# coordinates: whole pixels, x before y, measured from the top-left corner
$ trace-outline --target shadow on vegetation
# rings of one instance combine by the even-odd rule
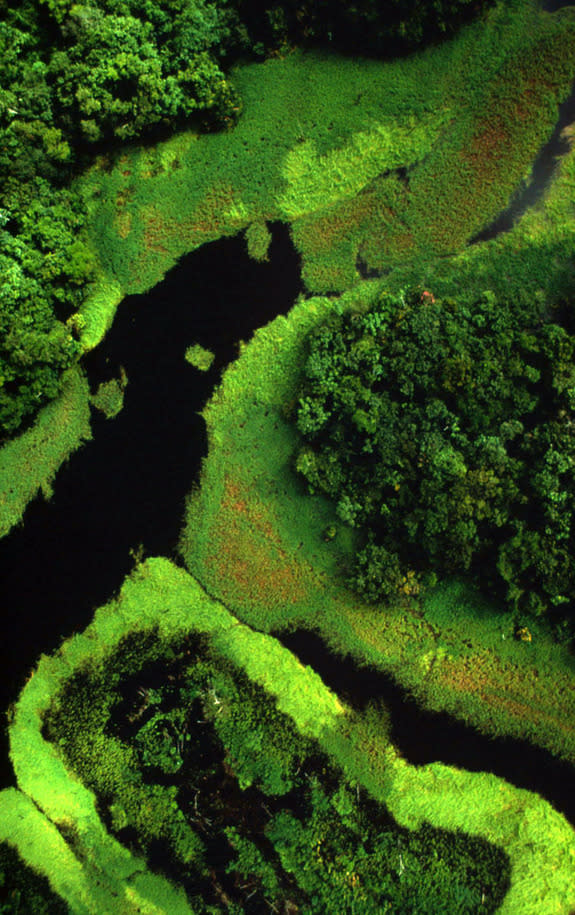
[[[555,12],[560,9],[569,7],[575,5],[573,0],[544,0],[541,4],[541,8],[548,12]]]
[[[276,634],[276,638],[305,664],[313,668],[339,697],[357,709],[363,709],[372,701],[383,700],[389,712],[391,723],[391,739],[407,761],[414,765],[423,765],[436,761],[471,771],[491,772],[518,787],[539,793],[575,826],[575,773],[573,767],[525,741],[508,738],[489,738],[445,713],[436,713],[422,710],[390,676],[372,668],[360,667],[349,656],[345,658],[330,651],[317,633],[300,630],[289,634]]]
[[[209,243],[186,257],[149,293],[126,298],[105,341],[83,360],[94,391],[100,382],[119,375],[122,364],[129,379],[123,411],[111,422],[95,414],[93,421],[94,440],[81,448],[59,472],[50,503],[38,498],[25,513],[24,526],[14,530],[0,545],[0,578],[3,588],[0,709],[15,700],[27,674],[42,652],[49,652],[74,631],[83,631],[95,608],[112,597],[134,565],[133,551],[142,545],[146,555],[173,555],[177,543],[185,500],[206,452],[205,424],[199,413],[219,379],[219,371],[237,355],[237,343],[281,313],[287,313],[301,288],[299,258],[290,241],[287,225],[274,225],[268,264],[249,260],[242,236]],[[216,359],[210,372],[200,373],[185,361],[185,348],[196,341],[215,352]],[[0,778],[4,784],[14,781],[6,761],[7,741],[3,733],[0,742]]]

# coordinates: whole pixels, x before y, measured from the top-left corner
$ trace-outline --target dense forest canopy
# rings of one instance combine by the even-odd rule
[[[336,501],[339,518],[365,533],[365,541],[358,553],[351,583],[368,599],[379,600],[416,592],[437,574],[471,573],[480,583],[505,596],[510,607],[520,612],[562,618],[571,613],[575,596],[575,576],[573,531],[575,479],[575,338],[556,316],[549,317],[538,304],[527,301],[498,302],[489,292],[474,302],[435,299],[430,290],[418,289],[397,296],[383,295],[377,307],[364,313],[349,313],[323,326],[312,336],[297,416],[297,425],[305,440],[296,463],[312,490],[326,493]]]
[[[225,3],[183,2],[111,2],[87,5],[58,2],[42,4],[30,0],[22,4],[0,4],[0,264],[0,432],[11,435],[42,403],[58,394],[61,372],[80,356],[77,313],[85,285],[95,274],[91,252],[78,236],[83,224],[83,203],[69,187],[70,177],[88,161],[91,145],[135,139],[154,129],[177,127],[199,111],[215,125],[230,124],[239,112],[239,100],[218,64],[237,31],[237,17]]]
[[[466,0],[374,3],[370,0],[351,6],[339,0],[268,5],[251,0],[95,0],[80,5],[67,0],[0,0],[0,438],[15,434],[60,388],[62,372],[81,356],[79,307],[97,268],[92,253],[82,239],[84,205],[70,181],[101,147],[165,133],[191,123],[208,130],[231,127],[241,113],[241,101],[226,73],[237,56],[263,55],[289,49],[294,43],[309,40],[335,46],[352,44],[360,52],[395,53],[445,34],[485,4]]]

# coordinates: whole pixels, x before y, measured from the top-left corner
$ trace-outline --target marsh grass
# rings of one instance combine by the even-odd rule
[[[17,701],[10,727],[11,754],[19,787],[0,794],[0,840],[8,839],[24,860],[46,876],[74,913],[107,912],[190,913],[183,894],[162,877],[153,874],[106,831],[98,812],[97,798],[66,767],[62,750],[46,741],[42,727],[48,710],[59,708],[68,683],[78,675],[95,674],[105,690],[114,690],[122,678],[136,675],[148,661],[169,657],[172,647],[192,632],[205,634],[216,652],[261,688],[280,711],[286,713],[305,737],[314,740],[353,784],[385,805],[399,824],[414,830],[426,821],[439,828],[467,832],[499,845],[510,856],[512,884],[499,912],[510,914],[528,910],[536,915],[567,914],[575,902],[575,834],[566,821],[539,796],[515,788],[494,776],[460,771],[437,763],[419,768],[408,765],[389,742],[384,718],[374,707],[359,715],[342,704],[309,667],[305,667],[273,638],[249,629],[203,591],[195,580],[166,560],[156,557],[139,566],[126,581],[118,598],[100,609],[86,631],[65,642],[52,657],[43,657]],[[121,765],[127,751],[109,737],[93,763],[108,774],[109,785],[119,782],[113,766]],[[147,817],[161,814],[151,796]],[[81,728],[87,710],[82,703],[77,710]],[[92,715],[108,707],[96,698]],[[162,821],[168,829],[169,816],[164,810]],[[98,736],[89,730],[88,744]]]
[[[503,237],[465,248],[465,243],[503,207],[528,175],[533,156],[549,136],[559,103],[568,92],[575,34],[571,17],[549,17],[527,0],[508,0],[449,43],[397,63],[382,64],[305,52],[237,69],[236,81],[245,103],[245,116],[231,133],[200,136],[189,131],[153,148],[124,151],[111,166],[102,161],[80,180],[90,217],[90,239],[100,265],[100,280],[83,306],[85,348],[92,348],[108,329],[121,296],[153,287],[180,256],[205,242],[278,217],[291,223],[309,289],[332,292],[357,283],[352,295],[300,302],[290,316],[257,333],[205,411],[210,445],[200,489],[190,497],[181,547],[189,568],[212,596],[165,560],[149,560],[127,581],[118,601],[98,612],[88,631],[68,641],[53,659],[43,658],[18,701],[10,731],[11,753],[20,789],[36,806],[12,792],[0,796],[8,827],[17,808],[32,818],[27,838],[13,831],[23,859],[36,854],[38,869],[52,873],[54,824],[72,830],[73,845],[54,839],[64,878],[58,889],[76,911],[189,911],[182,895],[149,872],[104,831],[93,794],[70,776],[59,755],[42,737],[42,717],[72,672],[89,663],[99,665],[130,631],[154,630],[159,648],[191,624],[214,637],[222,651],[260,683],[308,736],[319,741],[348,775],[387,805],[398,821],[412,828],[424,821],[481,835],[505,848],[512,860],[512,886],[500,912],[568,913],[573,907],[575,845],[572,830],[550,805],[489,775],[466,773],[439,765],[409,767],[388,742],[381,716],[354,718],[312,672],[251,627],[268,632],[302,625],[319,630],[332,647],[390,672],[426,705],[450,710],[489,733],[520,734],[574,761],[572,663],[536,626],[532,643],[514,642],[501,614],[489,615],[473,593],[450,581],[420,604],[407,600],[385,609],[364,605],[344,586],[355,537],[338,523],[330,503],[308,495],[292,470],[297,441],[291,420],[308,331],[335,309],[370,304],[383,288],[396,292],[409,282],[423,282],[436,294],[523,290],[552,302],[564,295],[573,279],[575,155],[566,156],[544,201]],[[4,511],[14,524],[12,469],[27,458],[13,451],[5,472]],[[53,454],[36,483],[15,500],[19,507],[49,480],[64,451]],[[368,268],[387,272],[385,280],[359,283],[358,256]],[[80,418],[71,437],[78,443],[87,429]],[[323,532],[333,523],[339,530],[328,543]],[[28,439],[26,454],[36,455],[36,439]],[[126,667],[142,662],[137,650]]]
[[[52,484],[59,468],[65,460],[85,442],[91,439],[89,392],[88,381],[79,367],[73,367],[64,377],[60,396],[41,411],[32,427],[0,449],[0,537],[4,536],[16,525],[21,522],[26,506],[41,493],[48,500],[52,494]]]
[[[36,806],[31,799],[16,789],[10,788],[0,792],[0,841],[7,844],[13,850],[18,850],[23,865],[35,872],[36,878],[39,873],[47,880],[53,893],[60,899],[68,898],[74,912],[87,911],[82,900],[86,879],[80,862],[55,825],[48,820]],[[51,906],[43,911],[66,912],[66,906],[53,897],[46,903]],[[18,910],[15,902],[13,912]]]
[[[381,62],[307,51],[236,67],[233,78],[244,101],[244,113],[234,130],[202,135],[188,130],[152,147],[138,146],[101,156],[76,183],[88,214],[87,239],[98,265],[96,281],[88,288],[78,324],[84,349],[90,350],[106,335],[123,296],[151,289],[180,257],[207,242],[245,230],[252,256],[266,257],[266,220],[289,221],[294,240],[303,258],[303,277],[310,292],[337,293],[359,282],[359,268],[385,274],[390,290],[423,278],[439,294],[477,287],[527,292],[556,300],[573,278],[571,259],[575,222],[566,200],[550,190],[544,221],[539,212],[527,214],[514,232],[486,244],[466,246],[467,242],[505,206],[528,177],[535,154],[550,135],[560,103],[569,91],[575,47],[575,18],[567,13],[550,16],[528,0],[509,0],[495,4],[484,17],[465,27],[453,40],[401,60]],[[572,181],[573,162],[562,165],[562,188]]]
[[[78,182],[89,216],[89,239],[100,264],[102,287],[96,286],[83,311],[86,319],[85,342],[90,347],[109,324],[121,290],[125,294],[144,291],[156,284],[181,255],[208,241],[248,228],[248,239],[265,220],[278,219],[292,223],[294,238],[303,256],[305,278],[311,291],[339,291],[358,279],[357,260],[359,254],[370,267],[387,270],[409,261],[460,251],[470,237],[492,219],[528,176],[533,158],[552,130],[559,102],[568,94],[575,41],[575,23],[569,16],[551,17],[526,0],[498,3],[483,18],[464,28],[455,39],[402,60],[382,62],[308,51],[237,67],[232,77],[244,101],[244,114],[233,131],[207,135],[185,132],[152,148],[138,147],[98,161]]]
[[[381,288],[380,281],[368,281],[338,299],[316,298],[300,301],[290,313],[257,332],[239,360],[231,366],[204,413],[208,430],[209,450],[202,469],[201,486],[190,496],[180,547],[188,568],[213,595],[251,626],[266,632],[302,627],[317,630],[333,649],[385,670],[428,707],[448,711],[491,734],[525,737],[570,761],[575,761],[575,706],[573,698],[574,661],[568,651],[555,643],[543,626],[529,624],[533,637],[531,643],[514,639],[516,622],[461,581],[445,582],[421,601],[404,597],[386,608],[365,604],[346,585],[346,570],[350,570],[356,535],[336,518],[333,506],[321,497],[308,494],[293,467],[300,440],[288,415],[293,409],[306,350],[305,335],[334,311],[369,306]],[[333,525],[337,536],[326,542],[325,530]]]

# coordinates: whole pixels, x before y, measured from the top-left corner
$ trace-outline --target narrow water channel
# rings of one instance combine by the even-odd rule
[[[4,596],[0,658],[2,677],[1,707],[14,700],[41,652],[51,653],[65,637],[86,627],[95,608],[116,593],[134,561],[130,551],[142,544],[146,555],[174,555],[186,496],[197,475],[206,446],[204,425],[199,412],[219,379],[221,370],[237,353],[237,343],[280,313],[286,313],[300,290],[300,265],[285,226],[275,226],[269,264],[249,261],[242,238],[224,240],[205,246],[182,261],[153,292],[124,300],[107,340],[84,361],[93,385],[118,374],[121,364],[129,377],[124,410],[114,421],[94,417],[94,441],[82,448],[58,474],[51,503],[38,500],[26,511],[25,524],[0,543],[0,572]],[[360,705],[380,695],[390,705],[394,740],[409,761],[418,764],[436,759],[472,770],[489,770],[519,786],[538,791],[575,823],[573,769],[523,741],[492,741],[446,716],[424,714],[381,674],[356,668],[351,662],[331,657],[311,633],[285,636],[284,643],[319,672],[328,685]],[[215,366],[204,376],[184,360],[185,348],[195,341],[216,352]],[[12,783],[5,737],[0,749],[0,777],[3,785]]]
[[[470,240],[469,245],[493,239],[500,234],[511,230],[515,224],[526,212],[540,201],[552,182],[560,159],[568,152],[571,146],[569,139],[564,134],[565,128],[575,122],[575,81],[569,96],[559,107],[558,119],[550,139],[541,149],[534,161],[529,182],[520,187],[507,207],[493,221]],[[566,4],[556,4],[554,8],[557,9]]]
[[[237,355],[237,343],[281,313],[287,313],[301,289],[299,257],[292,246],[287,226],[275,225],[267,264],[249,259],[242,236],[206,245],[186,257],[149,293],[124,299],[107,339],[83,361],[93,389],[103,380],[117,375],[122,364],[129,378],[123,411],[113,421],[94,414],[93,441],[81,448],[58,473],[51,502],[38,499],[25,512],[24,524],[0,542],[0,577],[3,599],[0,646],[0,711],[15,699],[41,653],[50,653],[71,633],[85,629],[94,611],[117,591],[135,563],[130,551],[142,544],[146,555],[173,556],[183,516],[185,498],[197,476],[206,448],[205,424],[199,413],[219,380],[222,368]],[[184,361],[185,349],[196,341],[215,352],[216,359],[210,372],[203,374]],[[0,786],[14,782],[7,756],[7,740],[3,727],[0,745]]]
[[[360,667],[348,656],[343,658],[330,651],[317,633],[301,630],[275,636],[305,664],[311,666],[328,686],[354,708],[363,709],[371,701],[380,699],[385,702],[391,718],[391,739],[408,762],[417,766],[437,761],[471,771],[489,771],[520,788],[536,792],[545,798],[575,826],[575,768],[526,741],[509,738],[489,738],[447,714],[425,711],[398,686],[390,676],[371,668]]]

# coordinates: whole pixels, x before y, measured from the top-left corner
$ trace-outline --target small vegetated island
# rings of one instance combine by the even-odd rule
[[[289,0],[98,0],[80,5],[63,0],[0,1],[0,528],[6,536],[40,492],[49,498],[58,469],[91,436],[90,407],[121,423],[126,372],[91,391],[81,358],[105,337],[124,296],[153,288],[182,255],[214,240],[244,232],[247,255],[261,262],[270,257],[270,223],[287,222],[301,261],[305,295],[243,346],[203,410],[209,445],[199,481],[191,479],[178,556],[137,559],[133,573],[85,629],[39,660],[9,712],[10,755],[17,785],[0,792],[0,906],[7,913],[437,913],[570,914],[575,908],[575,831],[550,802],[495,775],[442,764],[411,765],[395,747],[388,710],[377,695],[350,704],[281,643],[291,630],[318,632],[332,653],[391,675],[424,708],[450,712],[490,738],[513,735],[575,765],[572,638],[574,617],[575,333],[575,161],[568,105],[575,72],[575,14],[566,3],[553,11],[533,1]],[[485,232],[503,210],[541,191],[505,234]],[[193,368],[210,373],[214,354],[191,338],[181,353]],[[553,153],[560,133],[560,155],[545,187],[533,187],[534,162]]]

